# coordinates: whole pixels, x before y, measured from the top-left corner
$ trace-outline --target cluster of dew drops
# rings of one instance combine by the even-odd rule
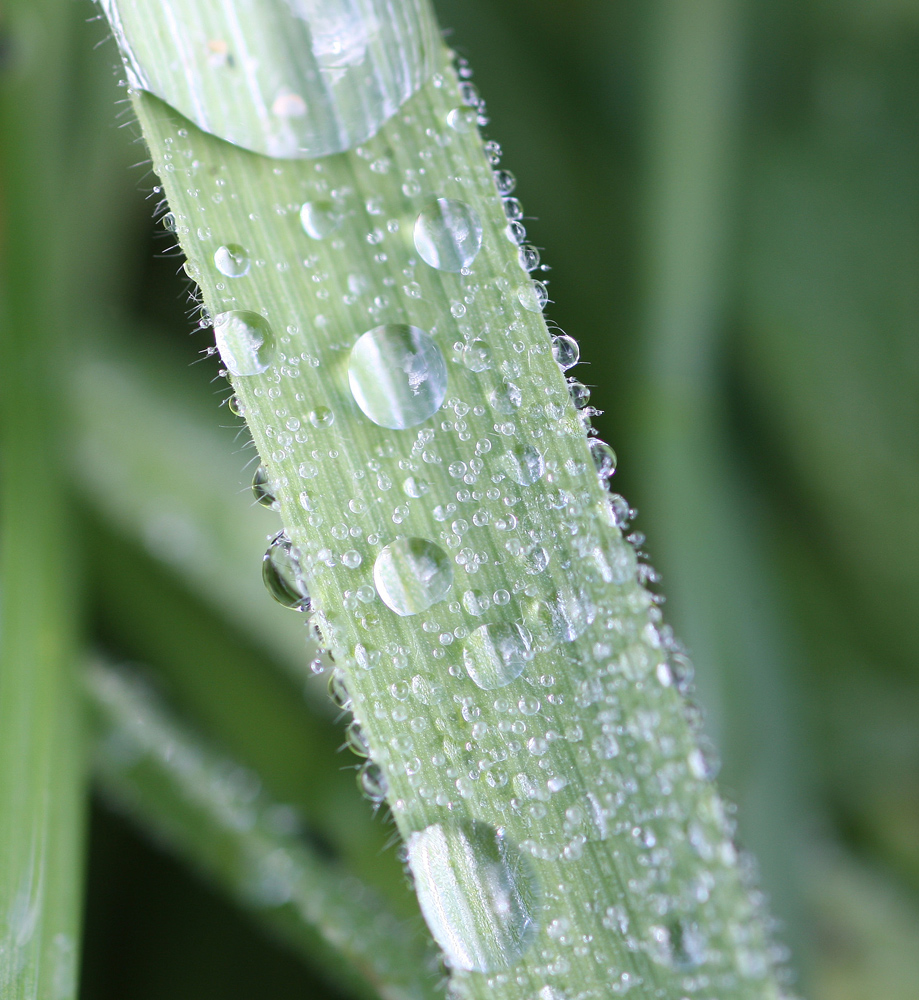
[[[399,430],[417,426],[438,413],[446,398],[447,368],[442,351],[426,331],[408,324],[387,324],[365,331],[351,349],[348,371],[350,390],[362,413],[380,427]],[[515,885],[479,886],[485,898],[491,893],[515,900],[503,938],[479,953],[469,952],[448,925],[435,935],[455,967],[486,971],[502,967],[532,936],[533,913],[526,899],[525,871],[513,866],[508,847],[494,830],[466,830],[459,845],[439,842],[446,834],[438,824],[414,835],[404,851],[420,894],[445,882],[453,853],[466,851],[482,858],[482,869]],[[448,596],[454,583],[450,557],[432,540],[403,536],[383,547],[374,559],[373,585],[359,588],[355,598],[367,604],[378,597],[396,614],[407,617],[424,611]],[[446,272],[465,273],[482,247],[483,228],[473,208],[462,201],[440,197],[417,214],[413,230],[414,247],[427,266]],[[527,632],[515,623],[482,625],[468,635],[462,657],[469,677],[483,690],[498,690],[520,676],[531,656]],[[274,359],[274,334],[266,318],[255,312],[230,310],[212,318],[216,347],[227,370],[238,378],[267,372]],[[313,609],[300,554],[284,530],[273,536],[263,559],[263,580],[270,595],[283,606],[309,614]],[[529,244],[513,175],[500,167],[500,146],[491,141],[485,144],[507,220],[506,235],[517,247],[520,266],[528,275],[544,267],[537,248]],[[598,479],[606,485],[616,470],[616,455],[591,427],[590,389],[577,379],[568,378],[571,401],[580,414]],[[358,771],[358,787],[374,804],[381,804],[389,793],[384,771],[370,759],[369,743],[354,719],[347,728],[347,746],[364,761]],[[467,63],[458,60],[463,105],[450,110],[445,124],[459,133],[487,124],[486,109],[471,81]],[[299,208],[303,232],[314,241],[328,238],[345,218],[335,202],[308,201]],[[228,243],[218,248],[212,257],[218,272],[231,281],[249,274],[251,263],[246,247]],[[580,361],[576,340],[555,327],[552,334],[552,356],[564,373]],[[546,282],[532,278],[516,293],[522,307],[541,314],[549,300]],[[251,484],[256,501],[267,509],[280,510],[266,465],[258,465]],[[546,471],[540,455],[535,450],[521,459],[513,477],[524,486],[536,482]],[[657,574],[644,559],[642,534],[634,532],[625,536],[638,553],[638,579],[646,585],[658,582]],[[625,533],[636,513],[620,495],[609,494],[612,519]],[[353,705],[340,670],[330,673],[329,693],[343,713]],[[335,415],[319,406],[308,417],[315,427],[327,426]],[[355,549],[341,554],[343,565],[356,570],[363,557]],[[310,664],[314,674],[324,673],[331,654],[327,649]],[[234,415],[245,417],[243,404],[233,395],[228,404]],[[410,477],[404,488],[411,497],[424,486]],[[692,668],[686,663],[681,689],[688,690]],[[505,603],[505,590],[486,600]],[[163,218],[167,228],[176,228],[170,212]],[[317,644],[322,648],[323,637],[316,627]],[[475,371],[475,357],[464,361]],[[381,387],[381,365],[388,374]],[[301,501],[308,510],[309,499],[305,493]],[[683,653],[674,643],[670,653]],[[664,598],[651,594],[656,604]]]

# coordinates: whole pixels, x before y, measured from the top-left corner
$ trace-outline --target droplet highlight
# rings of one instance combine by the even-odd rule
[[[269,322],[258,313],[234,310],[218,314],[214,320],[215,342],[225,367],[234,375],[247,376],[259,374],[269,369],[274,348],[274,339]]]
[[[367,417],[380,426],[395,430],[413,427],[430,418],[442,406],[447,390],[447,367],[442,352],[427,333],[417,327],[403,324],[389,324],[372,329],[361,336],[352,349],[349,362],[349,383],[354,399]]]
[[[418,214],[413,231],[415,247],[424,261],[432,267],[443,271],[457,273],[470,266],[481,248],[483,231],[481,223],[475,211],[463,201],[439,198]]]
[[[525,856],[496,829],[483,823],[466,823],[453,826],[435,824],[409,836],[407,844],[408,861],[413,875],[421,909],[430,930],[451,966],[457,970],[495,972],[511,967],[524,953],[534,938],[537,928],[538,887],[535,876]]]
[[[446,597],[452,588],[453,574],[450,559],[442,549],[431,541],[416,537],[403,537],[385,546],[376,558],[373,570],[374,583],[381,600],[396,614],[405,617],[420,613]]]
[[[463,660],[467,673],[477,686],[485,690],[494,690],[505,686],[520,676],[533,656],[530,633],[518,623],[484,624],[470,633],[463,646]]]

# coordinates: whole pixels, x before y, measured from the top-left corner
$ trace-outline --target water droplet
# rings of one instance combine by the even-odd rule
[[[369,745],[366,737],[360,725],[357,721],[352,721],[346,729],[346,741],[349,748],[358,756],[366,758],[369,757],[370,751]]]
[[[403,537],[385,546],[376,558],[373,571],[374,584],[381,599],[392,611],[401,616],[409,616],[422,612],[446,597],[452,587],[453,573],[449,557],[440,547],[425,539],[414,537]]]
[[[481,247],[483,229],[476,212],[463,201],[439,198],[420,213],[414,225],[414,241],[416,249],[425,262],[436,269],[456,273],[472,264]]]
[[[419,498],[427,493],[430,488],[428,482],[420,478],[413,476],[408,476],[403,483],[403,490],[408,497],[415,498]]]
[[[408,836],[407,852],[422,912],[433,936],[453,969],[493,972],[508,968],[526,951],[537,931],[538,888],[535,877],[525,856],[497,830],[483,823],[466,823],[454,825],[435,824]]]
[[[520,485],[528,486],[538,481],[543,475],[545,471],[545,461],[539,451],[531,445],[520,445],[510,449],[504,454],[503,459],[504,468],[512,479]]]
[[[379,803],[384,800],[388,789],[388,782],[382,769],[375,762],[367,762],[358,774],[358,785],[363,794],[374,803]]]
[[[571,380],[568,384],[571,398],[574,405],[578,409],[582,409],[588,405],[590,398],[590,389],[578,380]]]
[[[238,376],[245,376],[259,374],[267,370],[270,365],[274,347],[273,333],[267,320],[256,312],[232,310],[218,314],[214,321],[215,341],[223,362],[231,373]]]
[[[300,215],[301,226],[306,234],[315,240],[323,239],[339,228],[344,220],[344,214],[340,207],[330,201],[317,201],[315,202],[306,202],[301,206]]]
[[[266,467],[260,463],[253,476],[252,483],[252,490],[256,500],[260,505],[276,511],[280,511],[280,505],[273,491],[273,487]]]
[[[540,265],[540,255],[538,250],[533,245],[525,244],[518,248],[518,258],[520,265],[525,271],[532,272]]]
[[[475,629],[466,640],[463,650],[463,658],[466,671],[477,686],[485,690],[492,690],[505,686],[518,677],[532,658],[531,637],[528,631],[516,623],[499,623],[483,625]]]
[[[333,411],[324,406],[318,406],[310,412],[309,418],[314,427],[319,428],[325,428],[331,426],[334,422],[335,417]]]
[[[391,429],[406,429],[424,422],[440,408],[446,395],[447,383],[447,368],[442,352],[426,332],[416,327],[403,324],[390,324],[372,329],[359,338],[351,352],[349,364],[349,380],[352,393],[359,407],[375,424]]]
[[[311,602],[303,572],[301,568],[298,551],[286,535],[282,532],[272,541],[263,558],[263,582],[273,598],[285,607],[300,611],[310,611]]]
[[[592,438],[589,445],[598,476],[602,479],[608,479],[615,473],[617,465],[617,457],[610,445],[597,438]]]
[[[512,414],[522,403],[522,393],[518,386],[512,383],[506,383],[490,392],[489,400],[493,407],[500,413],[506,415]]]
[[[177,233],[177,222],[176,217],[173,212],[169,211],[163,216],[161,221],[164,228],[173,233]]]
[[[516,186],[516,178],[510,171],[501,169],[494,172],[494,178],[496,187],[500,196],[508,196],[512,194]]]
[[[214,254],[214,261],[217,268],[224,275],[230,277],[240,277],[246,275],[250,268],[250,258],[245,248],[237,244],[229,244],[218,247]]]
[[[562,334],[552,338],[552,348],[553,356],[560,368],[564,371],[569,369],[578,363],[580,354],[577,342],[571,337],[566,334]]]
[[[522,307],[531,312],[537,313],[542,312],[548,302],[548,291],[545,285],[539,281],[533,281],[517,289],[517,298]]]
[[[467,133],[473,130],[476,126],[478,122],[478,110],[473,107],[458,107],[451,110],[447,116],[447,123],[450,128],[459,133]]]

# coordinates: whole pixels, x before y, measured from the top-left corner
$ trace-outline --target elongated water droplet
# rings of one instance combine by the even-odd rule
[[[553,357],[562,370],[567,370],[577,364],[580,356],[578,344],[574,339],[566,334],[562,334],[553,338],[552,345]]]
[[[335,669],[330,676],[328,685],[329,695],[334,704],[343,711],[347,712],[351,710],[352,704],[352,698],[347,688],[343,673],[339,670]]]
[[[429,928],[451,966],[459,970],[494,972],[509,968],[524,953],[534,938],[537,928],[538,885],[528,861],[517,848],[506,840],[502,832],[481,822],[455,825],[435,824],[409,836],[407,844],[408,859],[422,911]]]
[[[531,637],[528,631],[516,623],[484,624],[471,632],[464,644],[463,658],[466,671],[478,687],[487,690],[497,689],[510,683],[522,673],[533,656],[531,649]]]
[[[458,273],[472,263],[481,248],[483,229],[476,212],[463,201],[439,198],[418,215],[413,230],[415,246],[423,260],[432,267],[444,271]]]
[[[351,352],[349,364],[349,384],[358,407],[375,423],[389,429],[406,429],[420,424],[437,412],[444,400],[447,388],[447,367],[441,350],[422,329],[404,324],[390,324],[372,329],[359,338]]]
[[[300,611],[309,611],[312,606],[304,575],[300,564],[299,553],[287,536],[281,533],[272,541],[263,558],[263,580],[271,596],[285,607]]]
[[[589,446],[598,475],[603,480],[608,479],[615,473],[617,465],[617,456],[610,445],[597,438],[593,438],[589,441]]]
[[[237,244],[229,244],[218,247],[214,254],[214,261],[217,268],[224,275],[230,277],[240,277],[246,275],[250,268],[250,258],[245,248]]]
[[[255,499],[260,505],[276,511],[280,511],[280,505],[273,492],[273,488],[267,468],[261,463],[253,474],[252,488]]]
[[[374,803],[379,803],[384,800],[388,789],[388,784],[385,774],[376,763],[368,761],[361,769],[358,774],[358,785],[363,794]]]
[[[301,226],[306,234],[315,240],[322,240],[340,227],[344,219],[344,212],[331,201],[305,202],[301,207],[300,214]]]
[[[271,328],[267,320],[256,312],[234,310],[220,313],[214,319],[215,341],[223,362],[231,373],[238,376],[248,376],[262,373],[269,368],[274,351],[274,340]]]
[[[346,741],[348,746],[357,756],[366,758],[369,757],[370,750],[368,742],[358,721],[352,721],[348,726],[346,730]]]
[[[519,445],[508,450],[503,457],[505,470],[514,481],[523,486],[528,486],[538,481],[543,475],[545,471],[545,461],[539,451],[531,445]]]
[[[404,617],[422,612],[446,597],[452,587],[453,573],[449,557],[440,547],[425,539],[414,537],[403,537],[389,544],[382,549],[376,559],[373,571],[374,582],[378,593],[385,604],[397,614]]]

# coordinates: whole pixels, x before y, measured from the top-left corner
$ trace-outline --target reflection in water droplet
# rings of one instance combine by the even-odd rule
[[[422,912],[433,936],[453,969],[493,972],[508,968],[523,954],[534,938],[537,928],[538,885],[528,861],[514,845],[506,841],[502,833],[483,823],[449,825],[434,824],[409,836],[407,844],[408,861],[412,871]]]
[[[548,302],[548,291],[545,285],[539,281],[533,281],[521,287],[517,291],[517,296],[518,300],[523,307],[531,312],[537,313],[542,312]]]
[[[285,534],[281,533],[271,543],[263,559],[263,582],[273,598],[285,607],[300,611],[310,611],[311,602],[304,575],[300,565],[299,553]]]
[[[552,345],[553,357],[562,370],[567,370],[577,364],[579,359],[579,348],[577,342],[571,337],[566,334],[562,334],[553,338]]]
[[[219,247],[214,254],[214,261],[217,268],[224,275],[230,277],[240,277],[246,275],[250,268],[250,261],[248,253],[245,248],[237,244],[227,244]]]
[[[598,474],[601,479],[608,479],[615,473],[617,465],[617,457],[610,445],[597,438],[592,438],[589,443],[589,447]]]
[[[231,373],[238,376],[246,376],[259,374],[267,370],[270,365],[274,347],[274,340],[271,328],[267,320],[258,313],[232,310],[218,314],[214,320],[215,341],[223,362]]]
[[[300,210],[300,221],[304,232],[314,240],[322,240],[340,227],[344,219],[344,213],[331,201],[304,202]]]
[[[543,475],[545,471],[545,461],[539,451],[531,445],[519,445],[508,450],[503,457],[504,467],[510,477],[520,485],[528,486],[538,481]]]
[[[569,392],[574,406],[578,409],[582,409],[588,405],[590,398],[590,389],[578,380],[571,380],[569,383]]]
[[[423,260],[432,267],[444,271],[458,273],[473,262],[481,247],[483,229],[476,212],[463,201],[439,198],[418,215],[414,227],[414,240],[415,246]]]
[[[442,351],[422,329],[404,324],[390,324],[372,329],[359,338],[351,352],[349,364],[349,380],[352,393],[359,407],[375,424],[391,429],[406,429],[420,424],[437,412],[444,400],[447,388],[447,370]]]
[[[485,624],[471,632],[464,645],[463,658],[467,672],[476,685],[485,690],[492,690],[505,686],[518,677],[532,658],[531,637],[528,631],[516,623]]]
[[[369,762],[358,772],[358,785],[363,794],[374,803],[379,803],[384,800],[388,789],[388,782],[381,768],[375,762]]]
[[[280,505],[273,491],[273,487],[266,467],[260,463],[253,476],[252,483],[252,490],[256,500],[260,505],[276,511],[280,511]]]
[[[453,573],[449,557],[440,547],[425,539],[414,537],[402,537],[384,547],[376,558],[373,571],[374,584],[383,602],[397,614],[404,617],[416,614],[425,610],[446,597],[452,587]]]

